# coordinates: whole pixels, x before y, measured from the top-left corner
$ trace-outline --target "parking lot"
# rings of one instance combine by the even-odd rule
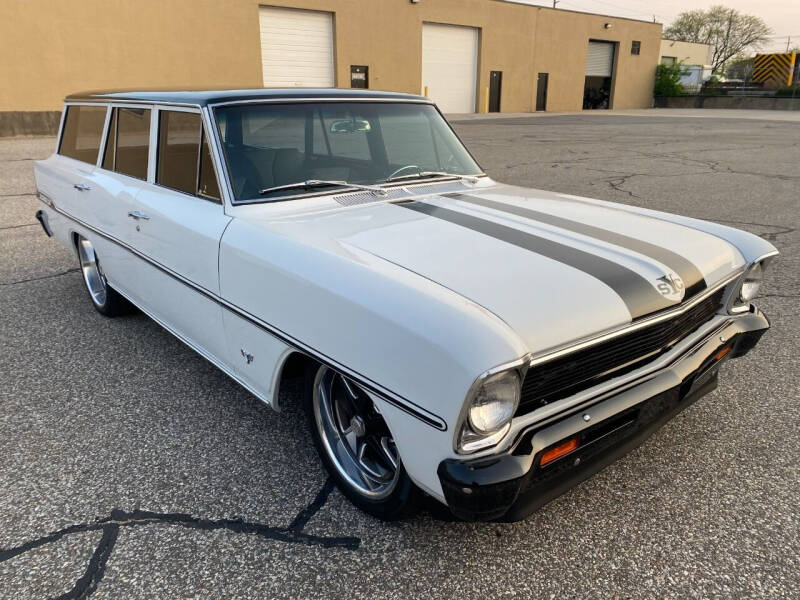
[[[640,448],[518,524],[459,523],[425,511],[411,520],[386,525],[357,511],[328,482],[311,445],[298,406],[299,382],[284,391],[282,414],[275,413],[143,315],[106,320],[90,306],[74,257],[46,237],[37,222],[32,162],[52,152],[53,138],[0,140],[0,562],[0,597],[5,598],[443,598],[800,598],[800,428],[798,424],[800,328],[800,119],[717,118],[717,113],[665,116],[662,110],[634,114],[578,114],[458,120],[454,126],[487,172],[500,181],[660,209],[729,224],[768,238],[782,252],[769,274],[760,305],[774,324],[755,351],[723,368],[719,389],[677,417]]]

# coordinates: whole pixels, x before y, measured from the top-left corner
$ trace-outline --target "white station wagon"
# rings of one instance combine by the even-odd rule
[[[402,516],[427,492],[463,519],[520,519],[639,444],[674,415],[716,386],[720,362],[748,353],[770,324],[751,301],[757,294],[765,265],[778,251],[752,234],[712,223],[609,202],[500,184],[487,177],[430,100],[412,95],[349,90],[258,90],[86,93],[67,97],[55,154],[35,165],[42,228],[78,256],[89,297],[99,312],[112,318],[137,307],[273,408],[279,409],[279,386],[291,373],[306,373],[305,403],[312,437],[325,466],[344,494],[363,510],[385,519]]]

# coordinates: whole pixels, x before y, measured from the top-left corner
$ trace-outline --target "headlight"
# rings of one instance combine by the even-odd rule
[[[497,443],[505,434],[509,428],[511,420],[519,404],[521,383],[519,375],[515,370],[511,370],[491,376],[485,379],[476,390],[469,401],[466,418],[460,435],[459,448],[462,452],[472,452]]]
[[[513,371],[496,375],[487,379],[477,391],[472,400],[468,414],[469,424],[476,433],[483,434],[491,434],[503,427],[512,417],[518,405],[520,393],[520,385],[519,376]]]
[[[763,268],[761,263],[756,263],[745,275],[739,293],[739,300],[742,302],[749,302],[757,296],[763,280]]]

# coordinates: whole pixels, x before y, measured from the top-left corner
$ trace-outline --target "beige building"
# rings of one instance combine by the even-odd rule
[[[661,44],[660,59],[662,63],[671,64],[680,61],[685,65],[691,67],[705,67],[710,66],[712,57],[712,46],[705,44],[662,39]]]
[[[86,89],[262,87],[357,87],[428,94],[447,113],[485,112],[576,111],[585,108],[639,108],[651,106],[654,72],[660,56],[662,24],[533,6],[499,0],[198,0],[69,0],[2,0],[0,12],[0,135],[53,132],[64,95]]]

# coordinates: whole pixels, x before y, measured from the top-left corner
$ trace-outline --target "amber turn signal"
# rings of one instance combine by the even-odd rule
[[[579,439],[576,437],[568,440],[548,450],[541,455],[540,466],[544,466],[549,463],[554,461],[571,452],[577,448],[579,444]]]
[[[718,361],[725,357],[732,349],[732,346],[728,346],[717,352],[714,358],[715,361]]]

